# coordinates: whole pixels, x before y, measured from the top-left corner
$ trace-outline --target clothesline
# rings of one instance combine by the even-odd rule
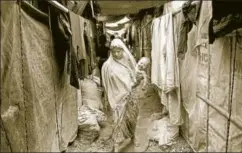
[[[50,0],[52,1],[48,0],[44,0],[46,1],[54,6],[60,10],[66,13],[70,12],[69,11],[68,8],[67,8],[55,0]],[[91,2],[92,16],[95,18],[94,10],[93,5],[93,1],[92,0],[89,2]]]
[[[182,8],[176,11],[172,12],[172,15],[175,15],[181,12],[182,10]],[[141,29],[145,28],[147,25],[153,21],[153,19],[152,19],[146,23]],[[191,5],[195,5],[201,1],[194,1],[191,3]]]
[[[51,0],[44,0],[46,1],[54,6],[60,10],[66,13],[70,12],[69,11],[67,8],[55,0],[49,1]],[[93,1],[91,0],[92,10],[92,14],[95,19],[95,17],[93,7]],[[176,11],[171,14],[175,15],[181,12],[182,9],[180,9]],[[142,28],[142,29],[146,27],[147,25],[153,21],[153,19],[152,19],[146,23]],[[200,1],[194,1],[190,4],[193,5],[194,5]]]
[[[54,0],[50,1],[51,0],[44,0],[46,1],[54,6],[60,10],[66,13],[70,12],[69,11],[66,7],[62,5],[58,2]],[[45,13],[37,9],[31,5],[26,1],[24,1],[26,0],[22,1],[24,5],[28,6],[29,7],[37,12],[43,16],[47,17],[49,16]]]
[[[26,1],[21,1],[23,5],[24,5],[29,8],[30,8],[40,15],[41,16],[45,18],[48,18],[48,14],[45,13],[39,10]]]
[[[66,13],[70,12],[69,11],[67,8],[55,0],[44,0],[46,1],[54,6],[60,10]]]

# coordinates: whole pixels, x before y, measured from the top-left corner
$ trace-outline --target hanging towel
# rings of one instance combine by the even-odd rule
[[[174,46],[173,31],[173,29],[172,14],[170,13],[168,14],[156,19],[154,19],[153,24],[152,31],[153,29],[152,40],[152,75],[151,80],[153,84],[154,84],[162,90],[166,92],[168,92],[172,90],[178,86],[177,84],[178,84],[176,80],[176,58]]]
[[[151,29],[152,33],[152,46],[151,57],[152,61],[151,72],[151,83],[157,86],[158,88],[159,86],[159,82],[158,78],[160,78],[160,76],[161,72],[159,71],[160,67],[159,60],[159,45],[160,45],[159,41],[160,35],[159,37],[160,33],[160,28],[159,26],[160,22],[160,18],[157,18],[153,20]]]
[[[169,113],[170,124],[175,125],[181,125],[183,122],[181,115],[181,102],[179,98],[179,94],[178,90],[177,90],[179,86],[178,81],[178,72],[177,61],[174,43],[173,26],[173,22],[172,13],[163,16],[159,18],[154,19],[152,24],[152,70],[151,81],[154,85],[158,87],[159,92],[161,100],[161,103],[165,106]]]
[[[174,45],[173,30],[173,24],[172,13],[169,13],[169,14],[162,16],[160,20],[160,39],[159,37],[160,43],[160,53],[161,67],[161,81],[162,79],[161,86],[163,91],[165,92],[169,92],[173,90],[174,88],[178,87],[178,84],[176,80],[176,58]]]

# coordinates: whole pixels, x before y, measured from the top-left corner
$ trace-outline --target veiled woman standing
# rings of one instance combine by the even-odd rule
[[[125,45],[120,39],[115,39],[111,42],[110,49],[110,55],[107,61],[103,65],[102,69],[102,73],[103,85],[108,98],[109,103],[113,112],[114,122],[115,126],[114,128],[112,137],[114,142],[114,148],[113,148],[115,152],[119,151],[133,140],[134,140],[134,135],[137,119],[138,113],[137,98],[136,100],[135,89],[136,83],[135,70],[136,62],[134,58]]]

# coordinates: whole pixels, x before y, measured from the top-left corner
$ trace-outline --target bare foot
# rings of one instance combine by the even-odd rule
[[[119,144],[115,145],[114,150],[114,152],[121,152],[129,143],[130,145],[131,139],[132,138],[128,138],[126,139],[122,142]]]

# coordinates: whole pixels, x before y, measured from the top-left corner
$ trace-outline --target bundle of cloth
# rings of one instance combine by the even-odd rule
[[[241,1],[237,1],[233,0],[234,1],[229,1],[213,0],[212,3],[212,18],[209,25],[209,43],[212,44],[216,38],[222,37],[231,32],[237,29],[242,28],[242,8],[241,10],[242,3]]]

